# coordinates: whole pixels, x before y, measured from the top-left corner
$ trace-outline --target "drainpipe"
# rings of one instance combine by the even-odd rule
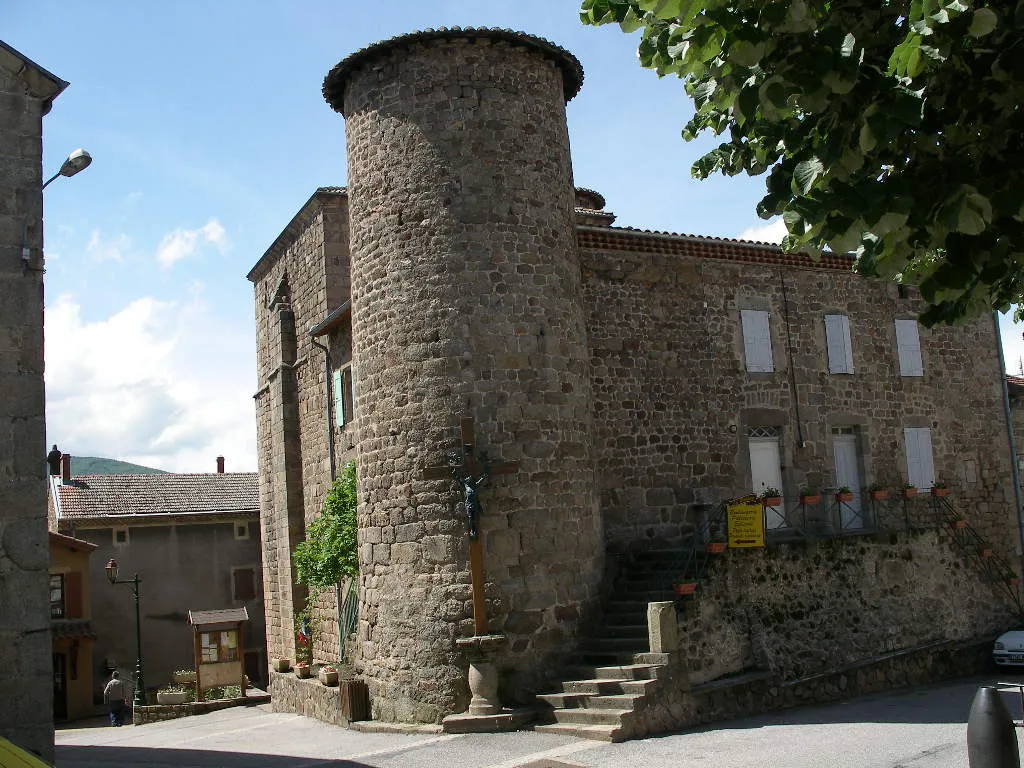
[[[320,343],[312,332],[310,338],[312,344],[324,352],[325,390],[327,405],[326,431],[330,469],[330,476],[332,484],[336,478],[336,460],[333,436],[334,414],[334,401],[332,395],[332,377],[330,353],[328,347]],[[336,623],[338,634],[338,656],[339,664],[344,661],[344,639],[342,617],[342,595],[340,585],[335,584],[336,608]]]
[[[1022,510],[1022,504],[1019,469],[1017,465],[1016,450],[1005,370],[1005,362],[1001,340],[1001,334],[999,326],[999,312],[993,311],[992,318],[999,363],[999,371],[1005,420],[1006,424],[1011,464],[1011,473],[1013,486],[1015,510],[1018,524],[1019,546],[1018,553],[1024,553],[1024,519],[1021,514]]]

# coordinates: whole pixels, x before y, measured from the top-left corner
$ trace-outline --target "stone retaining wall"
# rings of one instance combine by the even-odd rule
[[[250,706],[271,702],[271,696],[263,694],[227,699],[171,705],[158,705],[134,707],[133,718],[133,725],[139,725],[207,713],[238,706]]]
[[[304,679],[297,678],[293,672],[282,673],[271,670],[269,689],[273,711],[294,713],[342,726],[349,726],[349,720],[343,716],[340,707],[340,690],[338,686],[325,686],[315,677]]]

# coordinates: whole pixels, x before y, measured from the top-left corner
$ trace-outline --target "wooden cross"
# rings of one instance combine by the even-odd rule
[[[517,473],[519,466],[518,462],[489,463],[485,453],[478,459],[475,450],[475,438],[474,421],[472,417],[464,417],[461,421],[461,455],[452,455],[449,465],[424,468],[422,477],[426,480],[455,479],[462,485],[463,495],[469,526],[469,550],[474,626],[475,635],[487,635],[487,622],[485,609],[483,556],[482,545],[477,533],[477,517],[481,511],[477,496],[477,488],[492,475]]]

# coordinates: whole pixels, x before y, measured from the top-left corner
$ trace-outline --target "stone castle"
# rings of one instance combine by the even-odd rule
[[[574,187],[564,106],[583,85],[583,69],[573,55],[543,39],[506,30],[454,29],[414,33],[372,45],[345,58],[325,78],[324,96],[346,118],[348,186],[318,189],[248,274],[255,287],[259,385],[256,396],[268,654],[295,658],[294,614],[305,604],[289,560],[343,461],[357,460],[359,501],[358,623],[353,637],[339,638],[332,595],[322,599],[316,658],[336,661],[341,646],[368,685],[375,720],[433,722],[468,707],[467,662],[456,641],[476,633],[464,490],[431,468],[469,460],[514,463],[479,486],[485,630],[506,638],[495,659],[505,703],[532,703],[587,663],[592,677],[609,677],[597,659],[603,652],[665,688],[662,720],[638,714],[645,691],[620,686],[635,710],[618,718],[634,735],[740,710],[699,700],[701,686],[731,678],[775,681],[748,710],[792,703],[785,693],[855,668],[865,689],[971,667],[983,640],[1012,620],[1019,551],[997,337],[989,317],[954,328],[920,329],[921,300],[913,289],[858,277],[844,255],[814,260],[764,244],[616,227],[600,193]],[[703,548],[722,533],[726,499],[778,488],[782,505],[764,508],[767,547],[728,550],[710,564]],[[698,584],[670,628],[628,635],[679,580]],[[900,488],[909,480],[923,490],[945,481],[956,501],[871,500],[868,487]],[[959,515],[985,548],[984,562],[957,544]],[[274,673],[270,687],[278,702],[289,702],[290,677]],[[822,503],[800,501],[804,487],[826,492]],[[694,553],[686,559],[651,565],[666,552]],[[472,419],[471,448],[460,426]]]

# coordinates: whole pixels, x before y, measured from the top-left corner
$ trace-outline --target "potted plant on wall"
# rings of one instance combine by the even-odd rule
[[[318,678],[323,685],[330,686],[338,686],[339,675],[338,670],[332,665],[325,665],[320,670],[318,674]]]
[[[853,502],[854,495],[851,489],[845,485],[837,489],[835,495],[836,502],[845,503]]]
[[[800,503],[804,505],[818,505],[821,501],[821,495],[816,488],[806,487],[800,490]]]
[[[313,659],[313,647],[316,623],[307,599],[307,606],[295,615],[296,656],[295,673],[298,678],[309,678],[311,674],[311,666]]]
[[[872,500],[879,501],[887,500],[890,492],[880,483],[874,482],[869,487],[869,493]]]
[[[913,484],[909,483],[905,483],[902,489],[903,495],[906,499],[916,498],[918,494],[917,488]]]
[[[781,505],[782,501],[782,493],[778,488],[768,487],[760,494],[760,499],[764,507],[777,507]]]
[[[948,496],[950,494],[950,490],[947,484],[937,479],[933,484],[930,492],[933,497],[937,497],[939,498]]]

